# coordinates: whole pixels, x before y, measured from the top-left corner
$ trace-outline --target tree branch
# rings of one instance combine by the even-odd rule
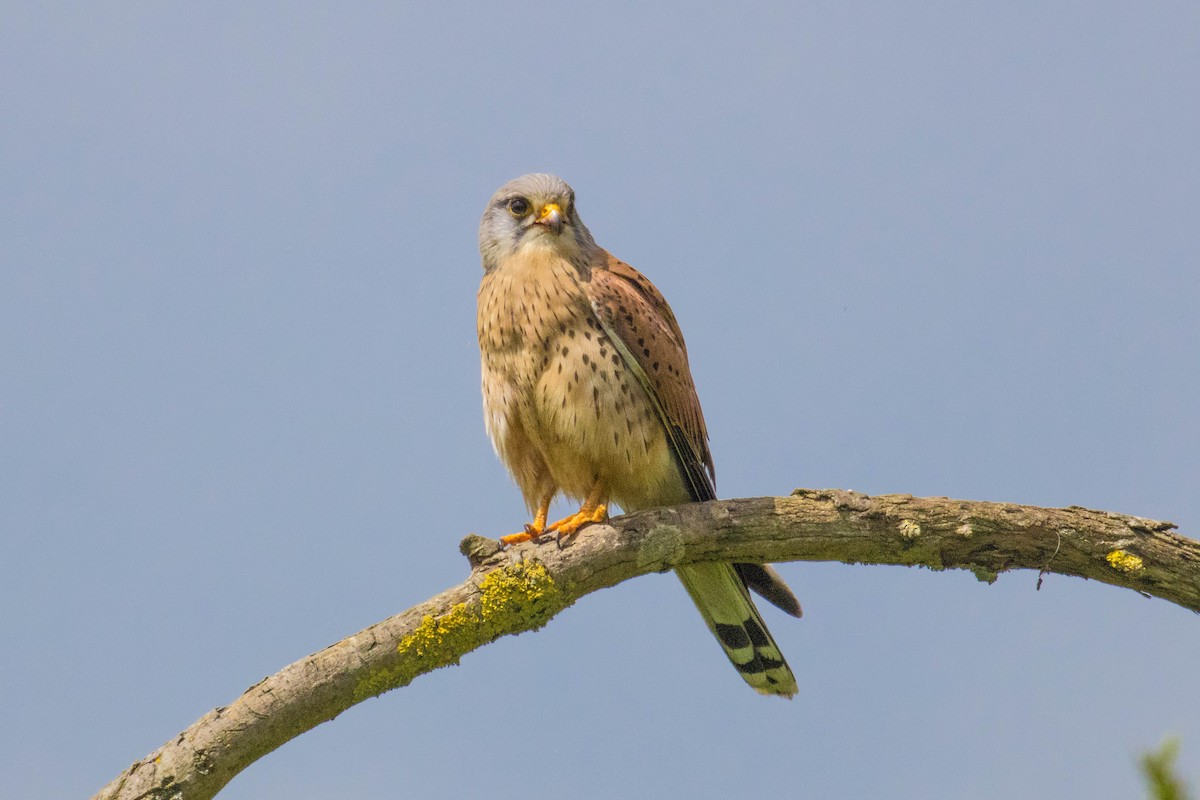
[[[251,687],[228,706],[215,709],[112,781],[94,797],[105,800],[183,797],[194,800],[213,797],[234,775],[270,751],[361,701],[409,683],[420,674],[457,662],[461,656],[504,635],[537,629],[580,597],[637,576],[699,561],[830,561],[968,569],[990,583],[1003,570],[1030,569],[1086,578],[1134,590],[1200,612],[1200,542],[1173,533],[1174,524],[1076,507],[1058,509],[902,495],[869,496],[841,490],[797,490],[792,496],[716,501],[640,512],[591,527],[561,547],[553,543],[528,544],[503,552],[496,541],[472,535],[461,542],[473,568],[468,581],[294,663]]]

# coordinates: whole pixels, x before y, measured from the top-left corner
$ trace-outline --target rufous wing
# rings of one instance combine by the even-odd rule
[[[689,367],[685,343],[677,321],[662,293],[638,270],[607,253],[605,265],[592,268],[587,290],[594,312],[635,378],[645,391],[665,429],[693,499],[699,501],[715,499],[715,474],[702,412]]]

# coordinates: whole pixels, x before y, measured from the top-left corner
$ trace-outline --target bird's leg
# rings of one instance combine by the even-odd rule
[[[588,496],[577,513],[549,525],[547,529],[557,532],[560,539],[573,534],[586,524],[605,521],[608,517],[606,505],[601,502],[604,496],[604,486],[601,480],[596,480]]]
[[[518,533],[499,537],[502,545],[508,546],[536,539],[546,531],[546,522],[550,504],[556,491],[550,490],[540,501],[533,522],[525,525],[524,531]]]

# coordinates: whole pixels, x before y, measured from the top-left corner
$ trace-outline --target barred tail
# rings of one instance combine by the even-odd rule
[[[675,570],[710,629],[739,673],[750,686],[762,694],[778,695],[790,698],[799,690],[794,676],[751,599],[746,584],[731,563],[700,563],[679,567]]]

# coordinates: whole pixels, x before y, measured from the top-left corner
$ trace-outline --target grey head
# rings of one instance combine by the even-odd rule
[[[582,267],[598,248],[588,230],[579,218],[575,205],[574,191],[564,180],[552,174],[534,173],[511,180],[498,189],[487,204],[480,223],[479,243],[484,271],[491,272],[505,259],[522,251],[547,250]]]

